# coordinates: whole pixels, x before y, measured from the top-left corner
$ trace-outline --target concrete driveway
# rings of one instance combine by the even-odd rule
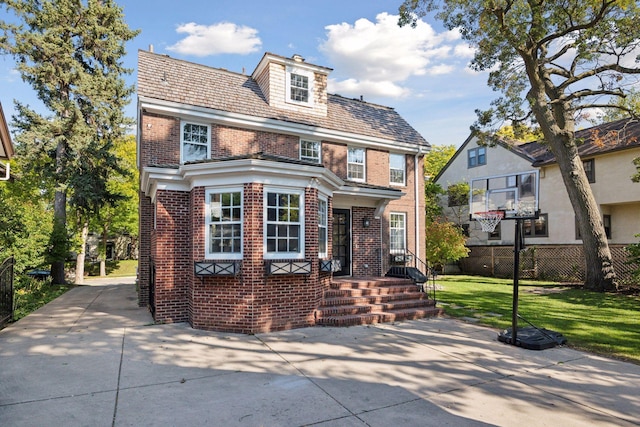
[[[193,330],[186,324],[154,325],[148,310],[137,307],[133,280],[95,281],[70,291],[38,311],[0,331],[0,425],[5,426],[489,426],[617,426],[640,425],[640,367],[565,348],[531,351],[499,343],[495,330],[444,318],[345,328],[318,327],[252,336]]]

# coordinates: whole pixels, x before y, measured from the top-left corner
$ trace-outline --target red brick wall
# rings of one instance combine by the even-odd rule
[[[140,166],[153,165],[178,164],[180,161],[180,120],[176,118],[145,113],[141,115],[141,124],[142,134],[141,141]]]
[[[352,220],[353,228],[352,232],[353,240],[352,269],[353,276],[378,276],[382,275],[380,259],[381,233],[381,220],[374,218],[375,208],[353,207],[352,212]],[[370,226],[365,228],[363,224],[365,218],[370,219]]]
[[[299,158],[299,138],[289,135],[285,135],[267,132],[253,131],[216,125],[212,125],[212,158],[246,154],[252,154],[262,152],[268,154],[297,159]]]
[[[261,184],[247,184],[244,188],[244,232],[242,272],[239,278],[217,276],[201,278],[194,276],[189,293],[190,302],[189,320],[194,328],[245,333],[257,333],[315,325],[314,313],[321,301],[324,289],[329,287],[330,273],[320,273],[317,255],[317,189],[307,188],[305,194],[306,259],[312,261],[312,273],[308,275],[293,275],[271,276],[265,274],[265,263],[263,259],[263,188]],[[194,260],[204,260],[204,188],[195,188],[191,195]]]
[[[151,247],[151,236],[153,228],[153,206],[150,199],[141,192],[139,192],[139,238],[138,243],[139,247],[138,268],[138,306],[143,307],[148,306],[149,300],[150,265]]]
[[[193,269],[191,253],[191,239],[189,213],[189,194],[184,192],[170,191],[158,191],[156,198],[156,241],[152,253],[155,262],[156,272],[155,297],[155,321],[160,322],[180,322],[188,320],[188,291],[190,279]]]

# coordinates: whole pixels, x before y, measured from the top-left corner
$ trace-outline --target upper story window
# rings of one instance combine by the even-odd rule
[[[209,158],[210,142],[210,126],[206,125],[186,122],[181,122],[181,162],[184,163],[193,161],[202,160]]]
[[[472,149],[468,150],[468,168],[470,168],[482,165],[486,165],[486,147],[477,147]]]
[[[358,181],[365,181],[365,148],[348,148],[347,165],[347,178],[351,180]]]
[[[405,155],[401,154],[389,154],[390,174],[390,183],[393,185],[405,185],[406,168],[406,164]]]
[[[406,249],[406,213],[390,213],[390,253],[403,253]]]
[[[321,163],[321,143],[317,141],[300,140],[300,159],[316,163]]]
[[[589,183],[594,183],[596,182],[595,169],[595,159],[591,159],[583,161],[583,166]]]
[[[313,104],[313,82],[314,76],[313,72],[299,68],[287,67],[286,82],[286,101],[297,104],[305,105],[309,106]]]
[[[326,258],[328,255],[328,251],[327,247],[328,243],[328,204],[327,199],[319,198],[318,203],[318,258]]]
[[[280,258],[293,258],[300,259],[304,257],[303,223],[304,203],[304,191],[280,190],[266,190],[265,195],[265,216],[266,220],[265,229],[265,258],[275,259]]]
[[[243,218],[242,191],[239,189],[231,189],[229,190],[208,190],[206,193],[206,258],[217,258],[238,259],[242,258],[242,222]]]

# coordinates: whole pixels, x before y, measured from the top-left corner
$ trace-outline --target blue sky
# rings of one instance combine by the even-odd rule
[[[154,0],[121,0],[117,3],[124,9],[125,19],[131,28],[141,30],[141,34],[127,45],[126,66],[135,70],[138,49],[146,50],[153,44],[155,52],[190,61],[237,72],[251,74],[265,51],[284,56],[299,54],[308,62],[332,68],[328,90],[332,93],[393,107],[432,144],[460,146],[469,135],[469,127],[476,119],[475,110],[488,108],[490,101],[498,95],[486,86],[487,74],[471,72],[467,66],[474,52],[456,33],[447,31],[434,18],[427,18],[414,29],[397,27],[397,10],[402,0],[326,0],[315,2],[232,0],[203,1],[199,0]],[[14,111],[12,99],[18,99],[37,109],[39,104],[31,87],[22,82],[11,57],[1,56],[0,61],[0,99],[9,122]],[[135,118],[135,97],[127,109],[127,114]],[[126,79],[133,85],[136,80],[136,71]]]

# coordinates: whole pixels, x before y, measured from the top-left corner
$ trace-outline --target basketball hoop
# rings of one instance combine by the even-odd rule
[[[488,211],[486,212],[476,212],[474,215],[475,219],[480,223],[482,231],[485,232],[492,233],[503,218],[504,216],[504,211]]]

